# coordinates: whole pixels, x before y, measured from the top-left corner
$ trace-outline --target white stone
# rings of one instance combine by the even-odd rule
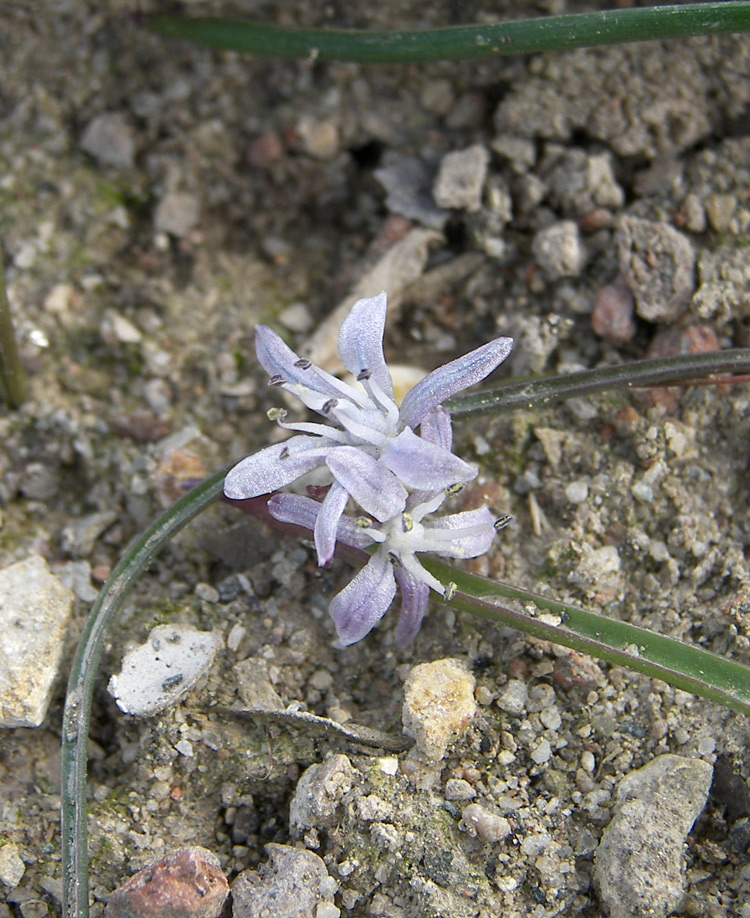
[[[37,727],[42,723],[47,711],[53,684],[58,672],[63,646],[64,633],[70,618],[74,596],[50,571],[44,559],[36,555],[0,570],[0,727]]]
[[[111,676],[108,689],[123,712],[142,716],[151,716],[178,702],[186,693],[192,689],[211,666],[219,641],[213,632],[199,631],[191,626],[177,624],[156,626],[151,632],[146,642],[130,651],[124,657],[120,674]]]

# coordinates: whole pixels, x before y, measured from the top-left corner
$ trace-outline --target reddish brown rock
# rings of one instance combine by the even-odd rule
[[[228,883],[221,870],[218,858],[211,852],[201,847],[187,847],[179,850],[135,874],[114,892],[110,898],[104,913],[107,918],[219,918],[229,891]]]

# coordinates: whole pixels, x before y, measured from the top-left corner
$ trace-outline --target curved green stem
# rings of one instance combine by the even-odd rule
[[[750,349],[731,349],[722,351],[631,362],[627,364],[523,382],[508,382],[496,387],[457,397],[447,402],[446,406],[454,417],[487,412],[497,413],[524,407],[529,408],[568,398],[579,397],[613,389],[629,389],[691,382],[713,374],[736,373],[750,373]],[[726,382],[732,382],[731,376]]]
[[[221,495],[226,470],[222,470],[177,501],[141,536],[132,543],[106,583],[90,613],[74,657],[68,683],[62,730],[62,832],[63,918],[89,918],[87,807],[86,783],[89,729],[93,692],[104,647],[111,628],[128,594],[153,557],[175,534]]]
[[[285,27],[237,20],[206,17],[187,18],[171,16],[156,16],[147,21],[151,29],[164,35],[200,43],[213,48],[263,56],[368,63],[404,63],[467,59],[475,60],[546,51],[558,51],[581,47],[734,32],[750,31],[750,2],[709,2],[545,17],[478,26],[461,26],[428,30],[373,32]]]
[[[443,583],[454,581],[458,589],[450,604],[478,616],[532,635],[588,654],[596,658],[632,669],[745,714],[750,714],[750,668],[699,648],[634,625],[582,610],[574,606],[545,598],[511,586],[459,571],[436,559],[428,558],[421,563]],[[499,603],[504,600],[523,604],[523,611],[511,609]]]

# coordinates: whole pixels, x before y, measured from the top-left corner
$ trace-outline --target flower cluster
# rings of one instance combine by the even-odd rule
[[[477,557],[489,550],[496,524],[486,508],[430,519],[449,493],[477,476],[477,469],[453,454],[451,420],[442,402],[485,377],[510,355],[513,343],[511,338],[500,337],[430,373],[406,395],[400,407],[396,404],[392,381],[382,350],[387,304],[386,293],[357,301],[342,326],[337,347],[344,365],[362,387],[350,386],[295,354],[272,330],[262,325],[257,328],[256,347],[259,360],[270,377],[270,384],[287,390],[330,423],[287,423],[283,409],[271,409],[269,417],[298,435],[244,459],[228,473],[223,491],[230,499],[246,499],[274,492],[323,465],[331,481],[322,502],[295,494],[275,494],[268,502],[269,511],[276,519],[312,529],[320,566],[330,562],[337,541],[359,548],[378,546],[369,563],[331,603],[330,610],[343,645],[363,638],[388,610],[399,584],[402,594],[402,613],[396,637],[405,644],[415,636],[426,610],[430,588],[449,599],[454,585],[443,585],[423,568],[415,554],[428,551],[455,558]],[[355,519],[344,514],[351,499],[364,512]]]

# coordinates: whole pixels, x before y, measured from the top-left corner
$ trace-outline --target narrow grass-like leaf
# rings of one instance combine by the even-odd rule
[[[9,405],[14,408],[19,407],[26,398],[26,382],[25,373],[19,356],[15,332],[10,312],[2,258],[0,252],[0,394],[4,395]]]
[[[497,58],[503,56],[650,40],[750,31],[750,2],[710,2],[595,12],[503,22],[492,25],[460,26],[428,30],[375,32],[298,28],[237,20],[205,17],[155,16],[147,21],[151,29],[162,34],[203,44],[216,49],[231,50],[253,55],[367,63],[407,63],[449,60]]]
[[[441,561],[431,558],[421,560],[425,567],[443,582],[454,581],[459,589],[450,603],[462,610],[542,639],[580,651],[602,660],[632,669],[745,714],[750,714],[750,668],[697,647],[628,623],[585,611],[569,604],[547,599],[523,590],[460,571]],[[522,610],[500,605],[504,600],[522,604]]]
[[[522,382],[509,382],[493,388],[455,397],[445,404],[453,417],[481,413],[499,413],[520,408],[529,408],[565,399],[589,395],[608,390],[691,383],[719,374],[750,374],[750,349],[729,349],[705,353],[637,361],[621,365]],[[732,383],[732,377],[714,379],[715,383]]]
[[[175,534],[221,495],[226,470],[222,470],[181,498],[139,537],[129,547],[102,590],[89,615],[73,660],[67,690],[62,733],[62,836],[63,918],[88,918],[89,911],[87,808],[86,784],[89,729],[93,691],[104,647],[113,624],[128,594],[154,556]]]

